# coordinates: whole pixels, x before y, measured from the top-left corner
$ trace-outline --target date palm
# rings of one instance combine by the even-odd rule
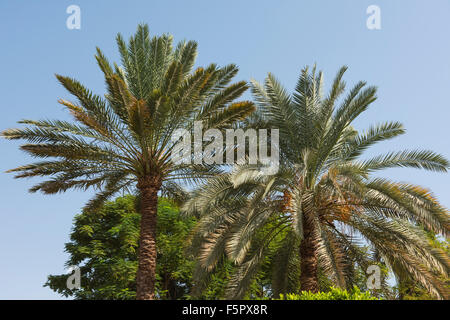
[[[280,133],[280,170],[275,175],[262,175],[258,166],[235,166],[232,171],[212,178],[198,189],[184,206],[184,212],[198,215],[200,220],[191,244],[199,258],[195,279],[200,285],[224,255],[240,266],[230,281],[228,290],[229,298],[241,298],[267,257],[269,247],[278,246],[273,262],[272,294],[276,295],[294,291],[295,278],[299,273],[301,289],[316,292],[320,289],[319,274],[326,275],[337,287],[350,287],[355,283],[353,271],[355,263],[364,270],[380,257],[391,268],[405,272],[437,297],[444,298],[449,296],[445,286],[437,279],[441,276],[448,277],[450,259],[443,251],[433,247],[427,240],[426,230],[447,236],[450,225],[449,211],[440,205],[430,192],[422,187],[373,176],[379,170],[396,167],[409,167],[444,172],[448,169],[449,161],[434,152],[417,150],[393,152],[365,159],[359,158],[367,148],[378,142],[393,138],[405,132],[399,122],[389,122],[374,126],[363,132],[357,132],[350,124],[363,113],[376,98],[376,87],[367,87],[364,82],[357,83],[344,98],[340,98],[346,89],[342,78],[347,68],[343,67],[338,73],[327,96],[323,95],[322,73],[310,72],[306,67],[301,73],[294,94],[290,95],[270,73],[263,85],[252,81],[252,92],[259,107],[248,122],[249,126],[278,128]],[[367,253],[362,248],[368,244],[371,250]]]
[[[137,283],[137,299],[154,299],[155,271],[157,254],[155,241],[158,192],[169,194],[180,194],[182,190],[178,183],[182,179],[199,179],[214,173],[213,168],[186,164],[178,165],[169,160],[174,143],[170,137],[179,128],[190,129],[195,121],[202,121],[205,128],[221,128],[226,127],[243,118],[254,110],[254,105],[248,101],[232,103],[249,87],[243,81],[229,84],[239,69],[233,64],[220,68],[214,64],[192,71],[197,52],[197,44],[193,41],[181,42],[173,49],[171,35],[149,37],[148,25],[140,25],[127,44],[119,33],[117,40],[122,66],[112,65],[98,48],[96,58],[105,78],[107,93],[104,98],[94,94],[79,82],[68,77],[57,75],[59,82],[78,100],[74,102],[63,100],[58,101],[69,110],[75,122],[56,120],[24,120],[19,122],[28,125],[24,128],[5,130],[1,135],[8,139],[23,139],[29,142],[20,148],[32,156],[44,160],[10,170],[17,173],[17,178],[50,176],[49,180],[42,182],[31,188],[31,192],[41,191],[46,194],[52,194],[72,189],[83,189],[94,188],[99,192],[87,205],[87,209],[94,209],[120,190],[137,188],[141,199],[141,221]]]

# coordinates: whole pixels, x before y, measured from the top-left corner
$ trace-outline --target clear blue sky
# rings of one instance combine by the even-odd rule
[[[56,99],[69,97],[56,82],[54,73],[73,76],[100,94],[104,93],[103,78],[94,61],[95,46],[101,47],[108,57],[118,61],[114,35],[119,32],[128,37],[140,22],[148,23],[153,34],[168,32],[174,35],[175,40],[192,39],[199,42],[198,66],[214,62],[223,65],[233,62],[241,66],[238,78],[263,80],[267,72],[273,72],[291,91],[302,66],[315,63],[325,72],[325,79],[328,84],[340,66],[346,64],[350,67],[345,78],[350,85],[361,79],[379,87],[379,98],[357,124],[358,128],[386,120],[400,120],[407,129],[407,135],[375,148],[376,152],[407,148],[431,148],[450,158],[450,102],[448,98],[450,87],[450,4],[449,0],[419,1],[364,0],[268,1],[255,0],[203,1],[90,1],[84,0],[62,1],[10,1],[0,2],[0,68],[2,76],[0,80],[0,130],[15,126],[15,122],[20,119],[69,118]],[[90,197],[92,193],[70,192],[54,196],[27,193],[27,189],[38,180],[14,180],[12,175],[2,172],[32,160],[18,150],[19,143],[1,140],[0,185],[1,190],[0,213],[0,299],[52,299],[60,297],[42,286],[48,274],[63,273],[66,256],[63,250],[70,231],[73,217]],[[444,205],[450,208],[449,175],[409,170],[386,170],[385,175],[398,180],[421,184],[432,189]],[[366,25],[366,7],[376,3],[381,9],[381,30],[367,30]],[[81,30],[66,29],[66,9],[71,3],[81,7]]]

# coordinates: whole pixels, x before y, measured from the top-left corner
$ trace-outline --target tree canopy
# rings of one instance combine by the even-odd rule
[[[136,299],[136,272],[138,263],[137,254],[138,247],[140,215],[136,209],[136,196],[128,195],[108,202],[97,211],[85,211],[75,216],[73,228],[70,237],[70,242],[66,243],[65,249],[69,256],[66,266],[76,265],[80,266],[81,276],[81,289],[68,289],[66,285],[67,274],[49,276],[45,286],[67,297],[71,296],[77,299]],[[193,218],[181,218],[177,207],[170,199],[160,197],[158,205],[158,259],[159,263],[157,269],[157,296],[162,299],[181,299],[190,291],[192,267],[194,262],[184,254],[185,240],[195,223]]]

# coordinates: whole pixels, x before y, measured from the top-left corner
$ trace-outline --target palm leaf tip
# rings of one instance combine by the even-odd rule
[[[448,160],[442,155],[429,150],[412,150],[414,151],[404,150],[406,151],[395,152],[391,152],[385,155],[378,156],[364,162],[364,166],[369,170],[377,170],[395,167],[406,167],[429,170],[439,172],[447,172],[450,164]]]
[[[0,137],[2,137],[6,139],[11,140],[20,139],[21,137],[18,129],[10,128],[12,129],[7,129],[0,132]]]

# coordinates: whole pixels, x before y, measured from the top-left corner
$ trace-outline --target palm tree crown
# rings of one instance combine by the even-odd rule
[[[345,288],[354,285],[354,264],[358,265],[365,270],[379,257],[399,275],[405,272],[439,298],[448,297],[446,287],[438,280],[440,276],[448,277],[450,263],[447,254],[428,243],[425,231],[448,235],[450,220],[448,210],[440,205],[428,190],[414,185],[373,177],[373,172],[392,167],[410,167],[445,172],[449,165],[448,161],[434,152],[420,150],[393,152],[363,160],[359,157],[369,147],[381,141],[393,138],[405,132],[399,122],[389,122],[374,126],[363,132],[358,132],[350,125],[376,98],[376,87],[367,87],[364,82],[357,83],[344,98],[339,99],[346,87],[342,79],[347,67],[340,68],[327,96],[323,94],[323,76],[314,69],[310,72],[307,67],[302,71],[293,94],[289,95],[271,73],[262,85],[253,80],[251,89],[259,108],[248,121],[249,126],[280,128],[280,169],[276,175],[261,175],[258,166],[235,166],[232,171],[212,178],[197,190],[183,208],[185,212],[197,215],[201,218],[191,245],[199,258],[196,280],[200,284],[221,260],[224,254],[240,266],[228,285],[229,298],[242,298],[252,280],[266,260],[267,252],[276,245],[272,276],[272,295],[296,291],[296,281],[300,280],[302,290],[318,291],[320,287],[319,274],[323,275],[336,285]],[[367,255],[361,248],[368,243],[371,251]]]

